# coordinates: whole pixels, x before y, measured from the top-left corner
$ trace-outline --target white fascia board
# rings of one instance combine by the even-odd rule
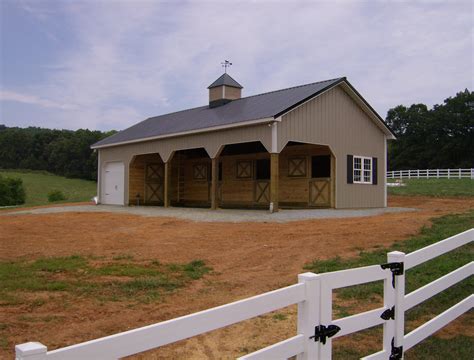
[[[275,119],[271,117],[269,118],[264,118],[248,121],[218,126],[175,133],[168,134],[149,137],[136,139],[132,140],[119,142],[115,143],[96,146],[91,146],[91,149],[98,149],[111,147],[129,144],[162,139],[196,134],[216,131],[235,128],[255,125],[267,123],[275,121],[281,121],[281,118]]]

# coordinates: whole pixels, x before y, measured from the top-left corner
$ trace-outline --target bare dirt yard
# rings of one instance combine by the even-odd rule
[[[214,223],[194,222],[169,218],[154,218],[111,213],[72,213],[37,215],[0,216],[0,261],[31,261],[52,257],[74,256],[91,262],[87,270],[100,268],[113,259],[138,266],[145,264],[188,264],[200,259],[213,270],[182,282],[180,286],[160,293],[155,299],[139,301],[130,296],[106,297],[94,296],[94,292],[77,293],[64,291],[17,292],[18,298],[0,301],[0,358],[12,358],[14,345],[28,341],[40,341],[52,349],[142,326],[223,304],[295,283],[305,264],[316,259],[327,259],[335,256],[348,257],[355,256],[362,249],[372,249],[404,239],[419,232],[421,227],[430,224],[429,219],[451,213],[462,213],[474,208],[474,198],[442,198],[393,196],[389,198],[389,206],[417,208],[417,212],[389,213],[372,217],[358,218],[309,220],[284,223]],[[271,314],[138,356],[145,359],[178,358],[234,358],[295,334],[295,308],[288,308],[276,314]],[[445,330],[447,334],[460,324],[456,322]],[[103,279],[116,273],[102,272]]]

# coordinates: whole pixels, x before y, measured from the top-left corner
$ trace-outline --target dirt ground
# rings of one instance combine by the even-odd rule
[[[393,197],[389,197],[389,206],[417,208],[419,212],[393,213],[364,218],[326,219],[284,223],[202,223],[166,218],[153,218],[107,213],[72,213],[41,215],[0,216],[0,260],[33,259],[49,256],[88,255],[111,257],[126,254],[142,259],[155,259],[164,263],[175,262],[182,263],[201,258],[213,268],[213,272],[166,297],[158,303],[132,305],[121,302],[97,303],[90,299],[78,298],[68,302],[59,294],[48,298],[44,305],[36,307],[21,305],[0,307],[0,324],[4,324],[8,330],[8,343],[0,353],[0,357],[12,358],[14,344],[30,341],[40,341],[52,349],[88,340],[198,311],[295,283],[298,273],[304,272],[304,264],[315,259],[355,256],[361,249],[369,249],[401,240],[417,233],[423,225],[429,225],[429,219],[449,213],[459,213],[474,208],[474,199],[446,199],[422,197]],[[271,314],[138,356],[147,359],[170,358],[232,358],[294,335],[296,310],[292,307],[281,311],[284,316],[276,318]]]

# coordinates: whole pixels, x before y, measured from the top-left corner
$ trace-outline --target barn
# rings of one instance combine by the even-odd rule
[[[208,87],[209,103],[203,106],[149,118],[93,145],[98,154],[98,199],[101,204],[207,207],[212,208],[261,208],[276,211],[280,208],[365,208],[386,206],[386,188],[385,184],[387,141],[395,137],[381,118],[348,81],[345,77],[317,82],[245,97],[241,97],[243,87],[228,74],[224,73]]]

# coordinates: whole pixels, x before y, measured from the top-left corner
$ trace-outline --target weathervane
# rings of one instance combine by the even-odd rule
[[[227,71],[227,67],[229,67],[233,64],[230,61],[226,60],[223,61],[225,62],[221,62],[222,67],[226,68],[225,69],[225,74]]]

